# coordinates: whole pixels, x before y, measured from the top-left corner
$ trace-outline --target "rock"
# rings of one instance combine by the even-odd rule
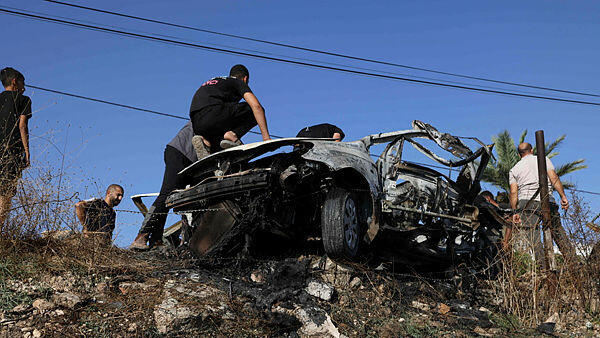
[[[108,292],[110,288],[109,287],[108,283],[104,282],[101,282],[96,285],[96,292],[100,293],[104,293]]]
[[[136,323],[131,323],[128,328],[127,331],[130,332],[134,332],[136,331],[138,327]]]
[[[436,308],[436,311],[440,314],[444,315],[448,314],[451,310],[451,308],[447,305],[443,303],[439,303]]]
[[[188,307],[184,306],[180,306],[178,301],[173,298],[165,298],[163,302],[156,307],[154,311],[155,322],[158,332],[162,334],[166,334],[171,327],[186,319],[193,317],[194,315]]]
[[[43,335],[42,334],[38,329],[34,329],[32,333],[32,337],[35,338],[39,338]]]
[[[190,284],[185,282],[180,282],[173,280],[168,280],[164,286],[163,299],[161,303],[155,306],[154,313],[155,324],[159,332],[164,334],[168,332],[174,327],[189,323],[192,326],[194,321],[188,319],[199,318],[205,319],[210,316],[222,318],[228,314],[228,297],[224,292],[208,285],[202,284]]]
[[[81,303],[81,301],[80,297],[72,293],[66,292],[62,292],[64,293],[55,294],[53,297],[53,301],[57,304],[64,307],[71,309],[75,309],[75,307]]]
[[[251,273],[250,278],[254,283],[257,283],[261,284],[265,282],[265,278],[263,274],[259,271],[255,271]]]
[[[491,311],[488,309],[484,307],[480,307],[478,310],[487,314],[488,316],[491,315]]]
[[[146,283],[130,282],[121,282],[118,287],[122,294],[126,294],[137,290],[147,291],[154,287],[153,285],[145,284]]]
[[[280,307],[274,309],[275,312],[286,313],[294,316],[303,324],[297,332],[302,337],[332,337],[339,338],[343,337],[337,328],[333,323],[329,315],[324,310],[317,307],[307,307],[305,308],[296,306],[294,310],[287,309]]]
[[[55,291],[59,292],[63,292],[68,291],[74,288],[75,283],[76,285],[76,278],[70,275],[66,275],[64,276],[52,276],[48,279],[48,283],[50,287],[51,288]]]
[[[352,288],[359,287],[362,283],[361,279],[358,277],[354,277],[350,282],[349,286]]]
[[[430,310],[430,306],[427,304],[422,303],[417,301],[412,301],[411,306],[417,309],[424,311],[428,311]]]
[[[489,333],[484,329],[478,326],[477,325],[473,331],[474,332],[481,336],[488,337],[492,337],[493,335]]]
[[[402,323],[405,322],[405,319],[401,317],[399,319],[398,317],[398,322]]]
[[[595,327],[594,326],[590,321],[586,321],[585,325],[586,329],[591,330]]]
[[[39,298],[35,300],[32,305],[36,309],[41,313],[45,312],[46,311],[54,309],[56,306],[55,304],[44,299]]]
[[[322,299],[329,302],[332,298],[334,293],[334,288],[328,284],[322,283],[315,281],[311,281],[305,289],[305,291],[310,295]]]
[[[324,281],[333,285],[336,287],[347,287],[350,281],[351,274],[351,270],[343,266],[336,263],[329,258],[327,258],[323,263],[322,260],[315,262],[314,261],[310,268],[317,270],[323,270],[322,277]]]
[[[27,304],[21,304],[14,307],[11,312],[15,313],[20,314],[27,312],[30,310],[31,306]]]
[[[554,322],[546,322],[541,324],[535,329],[538,331],[538,332],[550,335],[552,335],[554,334],[555,324]]]
[[[59,309],[58,309],[54,311],[49,315],[54,316],[63,316],[65,314],[63,310]]]

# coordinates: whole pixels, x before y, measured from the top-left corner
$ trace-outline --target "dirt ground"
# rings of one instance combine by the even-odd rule
[[[314,249],[289,252],[278,256],[242,257],[209,261],[193,257],[187,250],[162,248],[144,252],[134,252],[117,248],[99,248],[81,239],[67,241],[36,241],[17,245],[3,244],[0,262],[0,337],[116,337],[243,336],[303,337],[312,336],[352,337],[447,336],[539,336],[545,328],[528,327],[501,309],[497,293],[492,292],[494,281],[481,280],[467,273],[461,276],[418,274],[385,264],[338,264]],[[553,334],[593,336],[598,335],[598,322],[591,316],[582,313],[571,321],[564,319],[548,332]]]

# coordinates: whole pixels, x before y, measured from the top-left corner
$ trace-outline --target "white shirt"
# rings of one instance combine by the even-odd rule
[[[518,200],[529,200],[536,192],[539,186],[539,179],[537,161],[537,156],[530,154],[523,157],[509,172],[509,184],[517,183],[518,189]],[[548,172],[555,169],[551,161],[546,156],[546,164]],[[552,185],[549,178],[548,180],[550,201],[554,201],[552,194]],[[535,200],[540,202],[540,197],[539,193]]]

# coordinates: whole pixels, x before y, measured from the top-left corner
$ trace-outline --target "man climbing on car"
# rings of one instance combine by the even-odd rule
[[[217,77],[205,82],[195,93],[191,102],[190,115],[195,136],[192,142],[198,154],[198,159],[208,156],[209,153],[236,146],[241,144],[240,138],[252,128],[258,124],[264,142],[271,139],[269,133],[264,109],[256,97],[248,86],[249,78],[249,71],[244,65],[236,65],[231,68],[229,77]],[[246,102],[238,102],[243,98]]]

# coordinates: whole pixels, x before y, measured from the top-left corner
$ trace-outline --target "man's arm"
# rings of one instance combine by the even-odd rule
[[[30,162],[29,140],[28,125],[28,116],[24,115],[20,115],[19,122],[19,127],[21,139],[25,152],[25,161],[26,159],[25,167],[29,166]]]
[[[502,242],[502,246],[505,251],[509,251],[512,237],[512,226],[506,228],[504,238]]]
[[[510,184],[510,192],[509,197],[511,209],[514,211],[512,212],[516,211],[518,204],[518,184],[514,182]],[[515,213],[513,216],[513,222],[516,223],[520,223],[520,218],[519,214]]]
[[[87,204],[85,201],[81,201],[75,204],[75,212],[78,219],[82,225],[83,227],[83,231],[85,232],[87,231],[85,223],[86,215],[86,208]]]
[[[547,173],[551,183],[554,188],[559,194],[561,198],[561,205],[563,209],[567,209],[569,205],[569,202],[564,191],[564,188],[560,179],[555,171],[556,170],[548,170],[548,172]]]
[[[253,112],[254,117],[260,129],[263,141],[270,140],[271,138],[269,133],[264,109],[256,97],[252,92],[246,92],[243,96],[244,100],[248,103],[251,108]]]

